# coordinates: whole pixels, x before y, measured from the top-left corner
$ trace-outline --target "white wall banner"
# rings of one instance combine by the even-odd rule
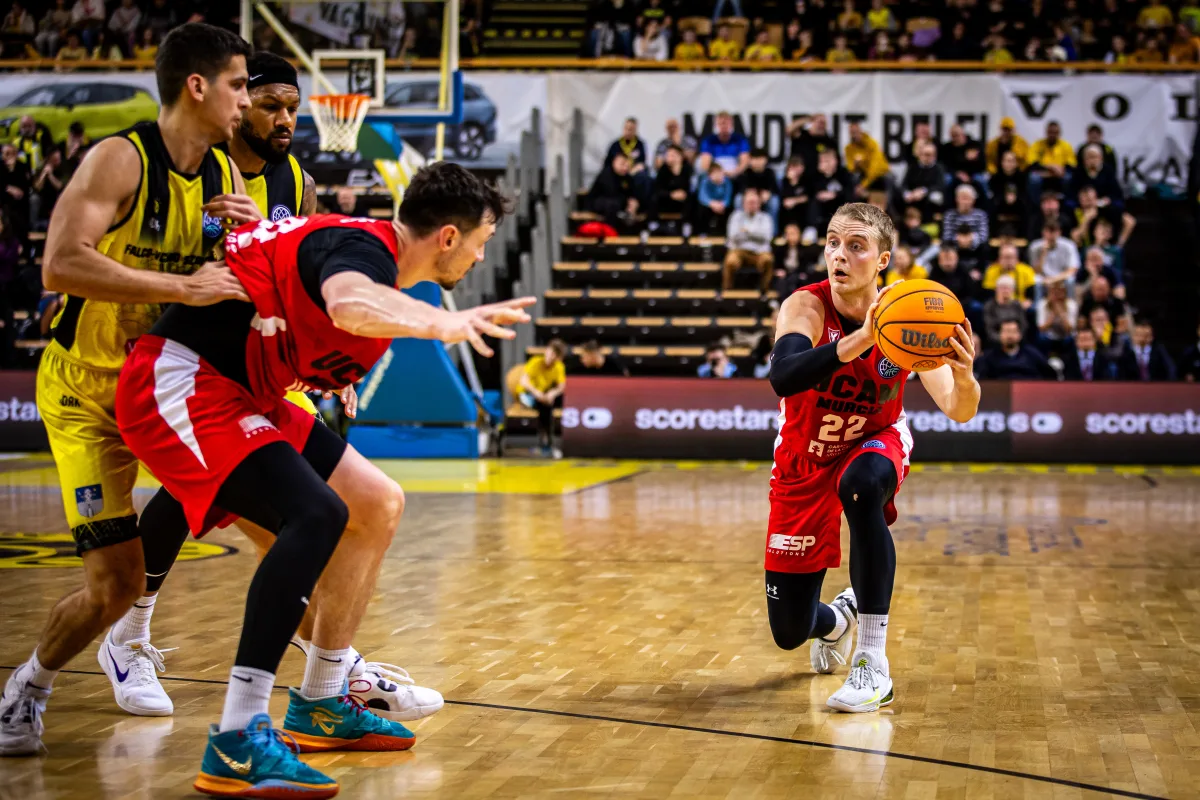
[[[1002,79],[1004,115],[1013,117],[1019,133],[1031,143],[1043,137],[1047,123],[1057,121],[1062,129],[1062,137],[1076,148],[1086,140],[1086,128],[1094,122],[1103,128],[1105,140],[1115,149],[1118,157],[1118,179],[1126,186],[1164,183],[1182,188],[1186,183],[1197,117],[1196,84],[1194,75],[1066,75],[1006,76]]]

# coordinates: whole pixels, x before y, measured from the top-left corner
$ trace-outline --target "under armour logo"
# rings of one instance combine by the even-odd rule
[[[777,586],[767,584],[766,590],[768,595],[774,598],[778,598],[778,591]]]

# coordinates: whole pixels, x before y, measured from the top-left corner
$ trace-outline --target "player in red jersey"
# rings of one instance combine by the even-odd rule
[[[462,167],[444,163],[422,169],[411,181],[395,222],[326,215],[246,224],[226,236],[226,263],[253,302],[226,302],[196,314],[174,305],[137,344],[123,369],[117,395],[117,421],[130,448],[181,504],[190,529],[201,533],[234,515],[276,532],[276,541],[260,563],[248,593],[244,623],[220,723],[213,729],[195,788],[211,794],[245,797],[329,797],[338,789],[335,781],[299,761],[273,730],[267,704],[280,661],[314,591],[338,601],[317,603],[312,664],[326,663],[325,672],[305,676],[305,690],[292,692],[284,727],[302,749],[398,750],[412,746],[413,736],[403,725],[381,718],[343,696],[352,638],[369,598],[393,530],[370,536],[354,536],[354,507],[341,497],[354,494],[338,464],[362,457],[304,411],[284,400],[287,389],[334,391],[359,381],[399,336],[469,342],[485,356],[493,353],[481,336],[513,337],[505,325],[526,321],[530,297],[453,313],[410,298],[397,289],[429,279],[451,289],[479,259],[506,210],[503,198]]]
[[[877,277],[886,270],[897,232],[886,213],[866,203],[842,205],[829,224],[825,254],[829,280],[800,288],[781,305],[769,379],[781,400],[781,429],[775,445],[765,566],[769,620],[775,642],[790,651],[812,638],[811,663],[818,673],[832,673],[836,662],[852,666],[845,684],[827,700],[832,709],[855,712],[873,711],[893,700],[893,685],[885,652],[886,631],[896,565],[895,550],[888,526],[896,520],[894,497],[907,473],[912,442],[903,411],[903,388],[909,375],[875,349],[870,329],[880,295]],[[969,322],[964,322],[950,340],[956,355],[936,369],[919,373],[926,390],[946,415],[957,422],[968,422],[977,412],[980,391],[972,373],[974,353]],[[851,539],[851,586],[827,605],[819,601],[825,571],[840,566],[840,514],[845,511]]]

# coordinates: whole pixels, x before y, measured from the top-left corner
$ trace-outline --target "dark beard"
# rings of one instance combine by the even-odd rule
[[[258,137],[244,121],[239,128],[239,135],[247,146],[257,156],[269,164],[277,164],[286,162],[291,145],[290,141],[287,149],[281,152],[273,147],[269,139]]]

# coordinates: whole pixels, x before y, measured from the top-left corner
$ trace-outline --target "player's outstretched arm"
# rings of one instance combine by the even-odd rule
[[[972,419],[977,413],[981,394],[980,387],[973,374],[973,365],[975,353],[970,322],[965,319],[963,324],[956,327],[954,336],[948,340],[955,353],[954,357],[945,357],[943,365],[932,370],[919,373],[923,385],[935,403],[954,422],[964,423]]]
[[[333,275],[322,283],[321,289],[327,312],[336,327],[356,335],[374,338],[404,338],[435,339],[450,343],[468,341],[481,355],[490,356],[494,353],[483,340],[484,335],[505,339],[512,339],[516,333],[504,326],[529,321],[531,317],[523,309],[536,303],[536,298],[526,297],[454,312],[450,312],[415,299],[395,289],[381,285],[362,273],[344,272]]]
[[[204,267],[191,277],[130,268],[98,252],[97,246],[118,217],[129,210],[136,197],[141,167],[140,158],[133,144],[122,138],[111,138],[98,143],[87,156],[57,202],[51,218],[42,270],[44,284],[47,289],[94,300],[122,303],[157,303],[180,302],[196,305],[213,303],[228,299],[247,299],[241,285],[222,264],[219,269]]]

